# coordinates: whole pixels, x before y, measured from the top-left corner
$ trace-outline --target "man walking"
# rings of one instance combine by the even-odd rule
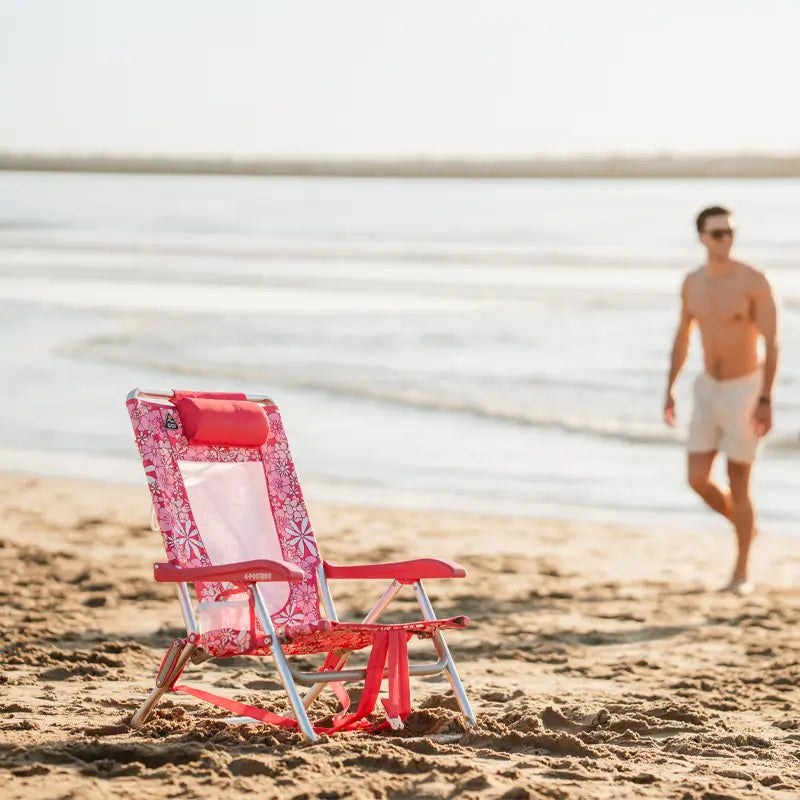
[[[755,515],[750,493],[751,472],[760,440],[772,427],[772,391],[778,361],[779,343],[776,305],[770,284],[762,272],[730,257],[735,232],[732,211],[715,205],[703,210],[696,219],[698,235],[707,252],[706,263],[686,276],[681,289],[681,314],[673,345],[664,410],[665,421],[671,426],[675,425],[676,414],[673,386],[686,360],[692,326],[698,324],[703,348],[704,370],[695,381],[693,410],[688,433],[688,482],[692,489],[715,511],[730,521],[736,533],[737,555],[731,580],[725,589],[743,595],[752,592],[752,584],[748,579],[748,559],[755,532]],[[711,478],[712,465],[719,451],[726,454],[729,489],[718,486]],[[759,340],[764,337],[764,362],[759,360]]]

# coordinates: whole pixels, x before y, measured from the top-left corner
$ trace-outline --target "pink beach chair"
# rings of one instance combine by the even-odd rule
[[[447,675],[467,725],[474,725],[474,714],[441,631],[468,626],[466,616],[437,619],[422,583],[423,579],[466,577],[464,568],[454,562],[426,558],[386,564],[344,566],[321,560],[295,472],[278,407],[266,396],[256,395],[134,390],[128,396],[127,405],[166,550],[167,562],[153,565],[155,581],[175,583],[187,633],[168,648],[157,674],[154,688],[132,719],[133,728],[141,727],[166,691],[180,691],[222,707],[236,715],[230,722],[262,722],[299,728],[307,739],[314,741],[318,732],[401,726],[410,709],[409,676]],[[177,683],[187,663],[241,655],[272,656],[294,716],[284,716]],[[340,579],[388,579],[390,583],[361,623],[339,622],[327,582]],[[423,618],[402,624],[380,624],[379,617],[405,584],[412,587]],[[327,685],[333,690],[343,706],[328,729],[313,726],[306,711]],[[411,635],[431,640],[438,660],[409,666],[407,644]],[[289,656],[327,655],[319,671],[302,671],[291,663]],[[369,723],[383,680],[388,678],[388,698],[382,698],[387,720]],[[365,681],[357,710],[350,712],[344,682]],[[351,652],[370,647],[366,668],[346,669]]]

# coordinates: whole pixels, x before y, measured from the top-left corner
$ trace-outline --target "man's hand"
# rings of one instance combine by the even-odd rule
[[[756,435],[761,438],[768,433],[772,427],[772,408],[770,404],[759,400],[754,410],[752,420]]]
[[[664,408],[664,418],[667,425],[674,428],[676,424],[675,400],[671,391],[667,393]]]

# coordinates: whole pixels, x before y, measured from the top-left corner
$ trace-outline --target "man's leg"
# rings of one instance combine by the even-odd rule
[[[688,457],[688,465],[687,476],[689,485],[706,503],[709,507],[729,520],[733,522],[731,494],[720,487],[711,480],[711,471],[718,451],[710,451],[708,452],[689,452]]]
[[[732,461],[728,459],[728,474],[731,488],[732,514],[731,520],[735,527],[737,539],[737,557],[733,575],[733,581],[746,581],[748,576],[748,564],[750,550],[755,531],[754,522],[755,516],[750,494],[750,478],[752,464]]]

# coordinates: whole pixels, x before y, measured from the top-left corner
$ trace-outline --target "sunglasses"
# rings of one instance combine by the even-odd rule
[[[720,241],[727,236],[732,238],[735,232],[734,229],[718,229],[705,232],[715,241]]]

